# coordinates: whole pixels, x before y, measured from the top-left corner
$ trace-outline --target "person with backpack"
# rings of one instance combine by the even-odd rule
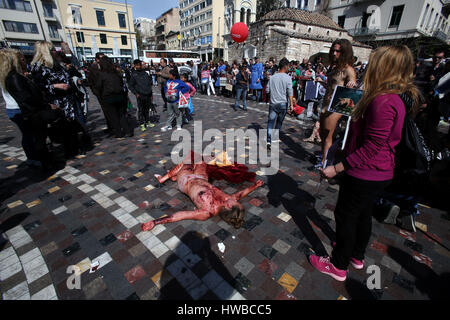
[[[403,229],[412,232],[416,232],[415,219],[419,212],[418,207],[419,201],[426,192],[430,184],[430,177],[433,166],[438,160],[448,160],[448,149],[444,149],[435,141],[433,141],[436,137],[427,135],[425,131],[416,122],[416,111],[413,107],[413,102],[409,96],[403,94],[401,97],[405,105],[407,113],[405,117],[403,129],[402,139],[395,149],[396,158],[395,156],[396,167],[394,173],[394,178],[392,184],[388,187],[375,204],[375,212],[374,216],[379,220],[389,224],[394,224]]]
[[[180,80],[180,76],[176,67],[170,70],[170,79],[166,82],[164,90],[168,103],[168,119],[165,126],[161,128],[161,131],[165,132],[172,129],[172,120],[176,119],[177,130],[181,130],[182,124],[182,113],[179,107],[180,96],[185,94],[189,92],[190,88],[187,84]]]
[[[330,276],[339,281],[345,281],[349,263],[356,269],[363,269],[365,252],[371,235],[373,203],[381,192],[390,184],[394,177],[395,159],[395,149],[401,140],[406,110],[400,95],[404,94],[410,97],[413,110],[419,106],[420,93],[413,83],[414,59],[410,49],[406,46],[385,46],[375,50],[372,54],[364,81],[364,92],[362,98],[353,111],[351,130],[346,148],[346,156],[343,161],[322,169],[322,175],[326,178],[330,179],[343,172],[336,208],[334,213],[336,224],[336,240],[331,257],[321,257],[313,254],[309,258],[310,263],[319,271]]]
[[[189,120],[193,119],[191,115],[193,112],[193,106],[191,97],[193,97],[196,92],[196,90],[194,86],[189,82],[188,81],[188,75],[183,73],[180,77],[181,81],[183,81],[190,88],[189,92],[184,94],[184,95],[188,102],[188,107],[184,108],[181,112],[183,112],[183,124],[188,124]]]

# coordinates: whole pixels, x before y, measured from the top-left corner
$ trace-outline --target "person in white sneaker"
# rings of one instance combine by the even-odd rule
[[[136,96],[138,107],[138,121],[142,131],[146,131],[147,127],[152,127],[156,126],[150,121],[149,111],[152,103],[153,98],[152,93],[152,80],[150,76],[144,69],[141,61],[137,59],[133,61],[134,68],[131,74],[130,79],[128,82],[128,86],[131,92]]]
[[[177,126],[177,130],[181,130],[182,124],[182,114],[179,109],[179,103],[180,95],[183,95],[189,92],[190,88],[187,84],[180,80],[180,77],[177,68],[170,70],[170,78],[166,83],[164,89],[165,95],[167,99],[168,103],[168,119],[165,126],[160,129],[164,132],[172,129],[171,124],[174,119],[176,119]]]

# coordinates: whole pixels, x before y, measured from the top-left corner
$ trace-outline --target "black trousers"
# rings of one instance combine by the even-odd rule
[[[164,107],[167,108],[167,99],[165,95],[164,88],[164,84],[162,84],[161,87],[161,95],[164,102]]]
[[[137,99],[138,109],[138,121],[140,125],[145,124],[150,121],[149,114],[150,107],[151,101],[151,95],[149,96],[140,95]]]
[[[113,128],[116,137],[122,137],[126,134],[131,132],[126,117],[127,100],[126,97],[122,95],[117,95],[119,96],[115,96],[109,97],[104,99],[105,107],[111,119],[111,124]]]
[[[347,269],[351,257],[360,260],[364,260],[365,251],[370,239],[372,227],[372,211],[375,200],[382,191],[390,184],[391,180],[387,181],[370,181],[358,179],[348,175],[344,174],[340,187],[338,199],[335,211],[336,231],[336,246],[332,253],[331,261],[336,268],[343,270]]]
[[[106,110],[104,103],[101,98],[101,96],[94,93],[94,94],[97,98],[100,106],[103,112],[106,121],[107,127],[107,131],[112,130],[112,128],[110,116],[108,112],[108,110]]]
[[[34,145],[34,152],[37,157],[41,162],[44,168],[48,167],[51,161],[49,152],[47,148],[46,142],[47,134],[47,123],[44,118],[43,112],[39,112],[27,118],[24,122],[25,126],[29,128],[33,135]]]

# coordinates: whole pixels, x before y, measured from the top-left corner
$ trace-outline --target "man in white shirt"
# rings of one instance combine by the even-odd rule
[[[267,130],[267,148],[270,150],[272,133],[273,129],[280,130],[285,116],[287,112],[288,104],[288,96],[291,110],[294,105],[293,89],[292,84],[292,79],[287,73],[289,69],[289,61],[284,57],[279,64],[279,72],[271,76],[265,92],[270,93],[270,100],[268,121]]]

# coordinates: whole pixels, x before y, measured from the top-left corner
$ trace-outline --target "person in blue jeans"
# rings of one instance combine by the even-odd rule
[[[235,86],[236,92],[236,101],[234,106],[234,110],[237,111],[237,108],[238,110],[240,104],[239,103],[242,95],[243,105],[244,112],[245,111],[247,111],[246,100],[249,80],[248,79],[248,75],[246,71],[246,67],[242,65],[239,69],[239,73],[236,76],[236,82]]]
[[[270,98],[269,113],[267,129],[267,148],[270,150],[272,133],[273,129],[280,130],[288,108],[288,96],[291,110],[295,104],[294,102],[292,80],[290,76],[287,73],[289,69],[289,61],[284,57],[279,64],[279,72],[271,76],[267,87],[266,92],[270,94]]]

